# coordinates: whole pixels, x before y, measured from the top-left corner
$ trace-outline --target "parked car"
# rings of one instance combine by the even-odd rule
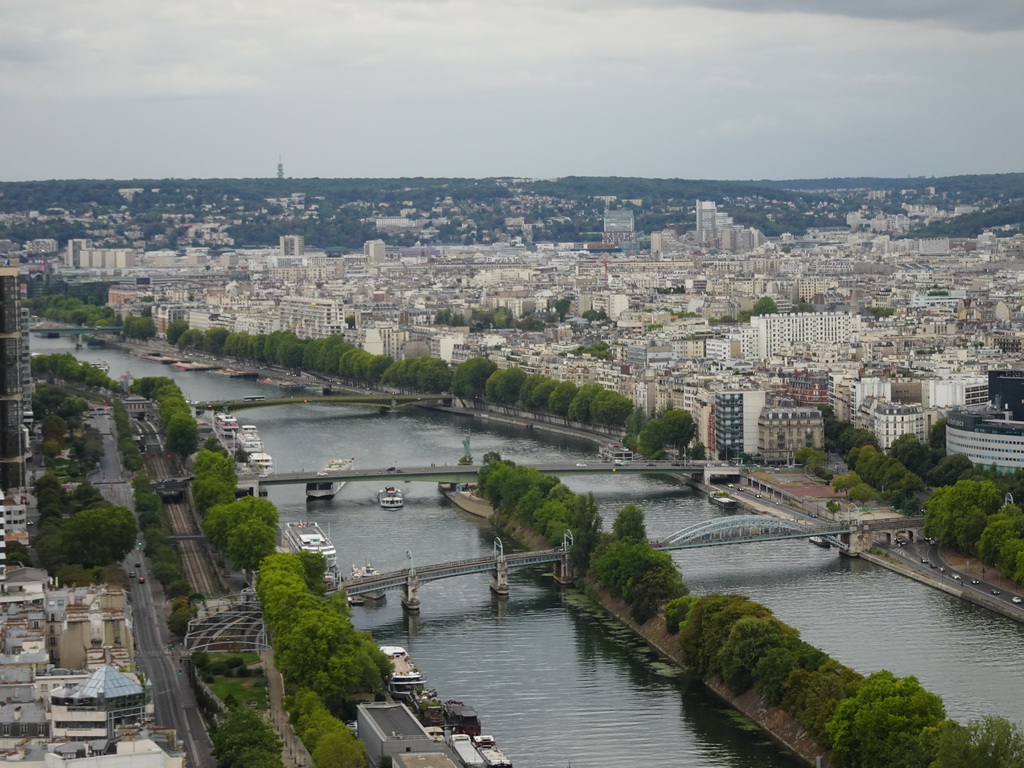
[[[1011,602],[1015,604],[1021,604],[1022,602],[1022,598],[1018,596],[1015,596],[1011,598]]]

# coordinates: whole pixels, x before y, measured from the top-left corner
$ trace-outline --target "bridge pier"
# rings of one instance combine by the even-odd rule
[[[490,581],[490,590],[500,597],[506,597],[509,595],[508,572],[508,563],[502,558],[496,562],[494,574]]]
[[[407,578],[406,585],[402,592],[402,596],[401,600],[404,610],[411,613],[419,613],[420,609],[420,602],[418,595],[419,579],[413,574]]]
[[[565,585],[570,585],[574,583],[576,579],[575,573],[569,558],[569,552],[565,551],[560,560],[554,564],[553,575],[555,581],[560,584]]]

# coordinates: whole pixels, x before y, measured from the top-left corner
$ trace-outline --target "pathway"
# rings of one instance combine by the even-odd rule
[[[288,714],[284,707],[284,686],[282,676],[274,664],[273,650],[260,653],[267,680],[267,688],[269,708],[268,715],[271,724],[279,738],[284,742],[281,758],[287,768],[307,768],[313,765],[311,757],[288,720]]]

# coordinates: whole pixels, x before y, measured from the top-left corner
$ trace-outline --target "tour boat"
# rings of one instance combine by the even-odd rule
[[[335,477],[328,476],[349,470],[354,462],[353,458],[345,459],[331,459],[318,473],[318,479],[306,483],[306,495],[308,499],[331,499],[345,486],[346,482]],[[321,480],[319,476],[325,476]]]
[[[388,486],[378,492],[378,502],[382,509],[401,509],[404,505],[404,498],[402,492],[392,486]]]
[[[264,477],[270,475],[273,471],[274,463],[271,455],[264,452],[257,452],[249,455],[249,462],[256,470],[260,477]]]
[[[235,432],[240,428],[237,420],[233,415],[222,413],[217,413],[215,417],[215,425],[221,430],[227,432]]]
[[[392,671],[386,678],[386,688],[388,693],[394,697],[401,699],[413,699],[418,692],[423,690],[426,682],[424,677],[404,648],[396,646],[380,646],[380,650],[390,659],[392,666]]]
[[[335,546],[317,523],[312,521],[285,522],[281,527],[281,534],[283,545],[292,552],[309,552],[322,555],[325,560],[327,568],[324,579],[325,583],[332,584],[336,583],[338,576],[337,555]]]

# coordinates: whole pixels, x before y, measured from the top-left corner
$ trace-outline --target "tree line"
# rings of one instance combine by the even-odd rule
[[[86,303],[75,297],[68,297],[61,294],[51,294],[36,297],[30,301],[30,307],[32,314],[52,321],[79,326],[115,326],[120,324],[114,310],[105,306]]]

